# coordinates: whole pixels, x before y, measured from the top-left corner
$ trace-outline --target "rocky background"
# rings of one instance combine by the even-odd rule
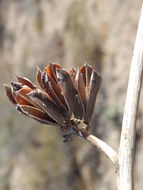
[[[119,143],[123,111],[131,59],[141,6],[141,0],[134,1],[130,0],[70,0],[0,0],[0,105],[0,190],[61,190],[116,190],[116,175],[112,164],[108,158],[86,142],[80,139],[76,139],[71,143],[64,144],[59,131],[55,127],[42,125],[16,112],[14,107],[9,103],[4,91],[3,83],[9,84],[11,80],[16,80],[15,74],[26,76],[35,82],[36,64],[42,69],[50,62],[58,62],[67,69],[73,67],[77,68],[86,61],[95,68],[102,76],[103,80],[97,102],[94,116],[91,124],[93,133],[107,142],[116,149],[118,149]],[[136,144],[135,171],[135,189],[142,189],[143,159],[143,104],[141,100],[138,114]],[[141,93],[141,99],[143,98],[143,93]]]

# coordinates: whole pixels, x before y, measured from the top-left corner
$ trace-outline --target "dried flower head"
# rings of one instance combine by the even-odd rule
[[[18,82],[12,82],[10,87],[6,85],[5,86],[6,93],[10,101],[15,105],[17,110],[22,113],[42,123],[52,125],[56,125],[60,127],[66,142],[69,138],[74,134],[78,135],[83,132],[87,132],[90,120],[93,113],[95,103],[97,94],[101,83],[101,78],[99,74],[90,66],[86,64],[84,65],[77,71],[73,69],[68,72],[61,67],[60,65],[56,64],[48,64],[48,65],[43,72],[37,67],[37,80],[41,89],[37,88],[30,80],[24,77],[17,76]]]

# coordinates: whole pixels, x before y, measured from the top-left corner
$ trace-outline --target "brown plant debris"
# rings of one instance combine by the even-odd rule
[[[11,102],[15,105],[17,110],[23,114],[32,118],[42,123],[59,126],[63,134],[64,141],[68,141],[71,137],[71,135],[81,135],[85,134],[88,130],[90,121],[92,116],[97,95],[101,82],[101,76],[89,65],[85,64],[78,70],[71,69],[69,72],[62,68],[60,65],[54,63],[47,65],[43,72],[37,67],[37,80],[39,84],[40,89],[35,86],[30,80],[24,77],[17,76],[18,82],[12,82],[11,86],[5,85],[6,94]]]

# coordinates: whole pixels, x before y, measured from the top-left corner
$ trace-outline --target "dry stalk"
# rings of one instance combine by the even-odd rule
[[[96,137],[92,135],[88,135],[86,139],[91,143],[96,146],[99,150],[103,151],[110,159],[114,164],[117,168],[117,161],[118,157],[117,152],[103,141]]]
[[[118,180],[118,190],[133,190],[134,188],[134,158],[134,149],[136,130],[136,117],[137,111],[140,92],[143,68],[143,8],[142,6],[141,14],[138,27],[135,44],[134,46],[134,50],[131,64],[130,73],[127,92],[125,104],[123,120],[122,127],[120,144],[118,158],[119,163]]]
[[[118,185],[118,190],[133,190],[134,188],[134,147],[135,143],[136,127],[136,117],[138,106],[142,78],[143,68],[143,7],[142,5],[141,15],[139,21],[139,23],[135,42],[133,55],[131,64],[130,73],[127,92],[124,111],[123,121],[122,126],[121,137],[119,151],[118,155],[117,152],[104,142],[96,137],[92,135],[90,135],[86,136],[86,140],[87,140],[98,148],[106,154],[114,164],[117,171]]]

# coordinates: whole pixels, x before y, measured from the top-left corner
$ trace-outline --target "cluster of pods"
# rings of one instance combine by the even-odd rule
[[[30,80],[24,77],[17,76],[18,82],[11,82],[11,86],[5,85],[6,94],[11,102],[15,105],[17,110],[22,113],[42,123],[59,126],[65,130],[69,130],[72,125],[77,122],[85,124],[88,126],[92,116],[97,95],[101,82],[101,76],[90,66],[86,64],[82,66],[77,71],[72,68],[69,72],[65,70],[59,65],[54,63],[47,65],[43,72],[37,67],[37,80],[40,88],[36,87]]]

